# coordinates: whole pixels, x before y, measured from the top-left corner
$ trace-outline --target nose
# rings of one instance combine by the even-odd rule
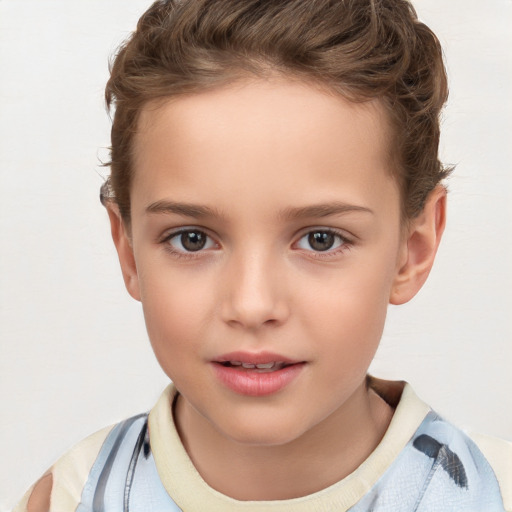
[[[289,315],[289,305],[285,295],[284,276],[276,259],[273,255],[252,251],[245,251],[241,254],[233,254],[227,266],[223,278],[223,294],[222,315],[225,322],[234,327],[241,327],[254,330],[266,325],[280,325],[285,322]]]

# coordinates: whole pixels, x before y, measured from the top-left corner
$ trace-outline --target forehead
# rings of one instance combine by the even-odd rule
[[[193,195],[182,200],[220,200],[222,191],[230,201],[249,187],[254,191],[253,200],[258,203],[276,191],[293,193],[296,202],[311,202],[317,199],[344,200],[341,196],[367,193],[390,181],[389,162],[390,131],[384,109],[378,101],[353,103],[310,84],[284,79],[243,81],[211,91],[176,98],[147,105],[141,113],[134,149],[134,179],[132,185],[133,198],[140,206],[159,199],[163,193]],[[216,198],[210,195],[218,191]]]
[[[139,116],[135,146],[135,156],[155,134],[154,130],[174,128],[175,136],[182,134],[195,132],[195,136],[211,139],[222,129],[227,136],[230,131],[236,131],[241,137],[260,137],[267,127],[280,131],[279,136],[291,138],[298,135],[304,135],[302,128],[306,127],[312,143],[319,140],[329,132],[339,132],[344,121],[357,119],[359,124],[364,124],[373,131],[373,136],[378,136],[384,147],[389,142],[390,128],[387,115],[380,101],[376,100],[355,103],[347,100],[324,86],[277,75],[266,80],[258,79],[242,79],[232,84],[198,93],[159,99],[145,105]]]

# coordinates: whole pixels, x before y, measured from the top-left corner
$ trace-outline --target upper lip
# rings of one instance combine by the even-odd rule
[[[235,352],[231,352],[220,356],[214,360],[214,362],[223,363],[233,361],[252,364],[266,364],[274,362],[279,362],[287,364],[296,364],[304,361],[289,358],[280,354],[269,352],[255,352],[237,351]]]

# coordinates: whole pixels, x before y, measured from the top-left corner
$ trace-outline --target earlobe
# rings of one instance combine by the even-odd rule
[[[111,203],[106,206],[110,220],[112,237],[117,251],[124,281],[128,292],[135,299],[140,301],[140,293],[138,275],[130,236],[127,231],[127,227],[121,217],[117,205]]]
[[[435,257],[444,229],[446,221],[446,189],[439,184],[429,195],[422,213],[412,221],[401,249],[402,254],[390,295],[390,303],[397,305],[405,303],[412,299],[421,288],[425,282],[433,265]]]

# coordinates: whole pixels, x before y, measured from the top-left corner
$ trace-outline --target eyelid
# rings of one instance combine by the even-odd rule
[[[298,240],[311,233],[317,232],[321,232],[328,233],[338,236],[346,242],[349,243],[353,243],[358,237],[342,229],[319,225],[320,226],[312,226],[305,228],[303,228],[296,234],[295,239]]]
[[[157,241],[162,242],[180,234],[187,232],[194,231],[200,232],[206,234],[209,238],[215,239],[216,237],[212,235],[210,230],[204,227],[193,225],[187,225],[183,226],[181,225],[176,227],[172,227],[164,230],[162,234],[158,236]]]
[[[171,246],[168,242],[174,238],[184,233],[191,232],[198,232],[202,233],[215,244],[215,248],[219,248],[220,245],[214,236],[210,234],[209,230],[201,227],[193,226],[181,226],[176,228],[168,230],[160,237],[157,239],[157,243],[165,245],[166,250],[176,255],[184,257],[195,257],[202,253],[212,249],[213,248],[200,249],[196,251],[186,251],[179,250]]]
[[[355,235],[347,236],[345,231],[330,227],[322,226],[316,227],[309,227],[302,230],[298,233],[293,244],[295,246],[305,237],[312,233],[319,232],[332,234],[340,239],[342,243],[337,247],[323,251],[316,251],[312,248],[310,249],[296,248],[300,251],[303,251],[313,258],[330,258],[348,250],[353,247]]]
[[[183,258],[194,258],[201,257],[206,252],[221,248],[221,244],[217,241],[218,237],[211,234],[210,230],[204,227],[192,226],[180,226],[166,231],[157,239],[157,243],[164,245],[166,250],[176,257]],[[292,245],[292,250],[302,238],[312,233],[317,232],[329,233],[341,239],[341,244],[333,249],[328,249],[324,251],[315,251],[312,247],[311,249],[295,248],[296,250],[306,252],[310,257],[318,259],[326,258],[331,258],[351,249],[354,245],[357,236],[340,229],[326,226],[310,226],[299,231],[294,238],[295,240]],[[214,247],[204,248],[194,251],[179,250],[171,246],[168,242],[179,235],[193,231],[200,232],[204,234],[214,243]]]

